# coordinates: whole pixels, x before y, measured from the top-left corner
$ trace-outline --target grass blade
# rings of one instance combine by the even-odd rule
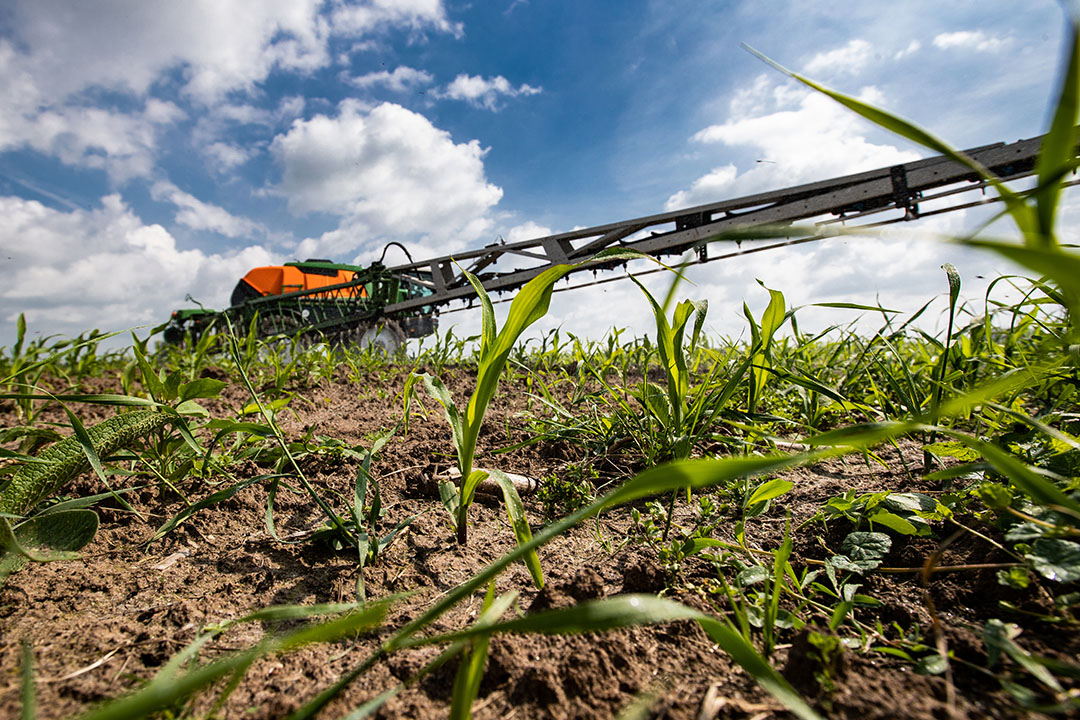
[[[1039,187],[1035,195],[1039,245],[1046,247],[1056,244],[1054,233],[1055,216],[1062,188],[1061,169],[1074,163],[1077,143],[1077,121],[1080,102],[1080,23],[1074,16],[1069,23],[1068,57],[1050,129],[1043,141],[1038,160],[1037,171]]]
[[[28,640],[22,640],[22,656],[21,667],[22,681],[20,693],[22,706],[21,713],[22,720],[37,720],[37,701],[33,663],[34,658],[32,645]]]

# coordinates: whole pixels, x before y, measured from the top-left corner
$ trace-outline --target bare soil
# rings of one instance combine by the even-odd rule
[[[138,516],[109,501],[100,505],[101,529],[80,560],[25,567],[0,587],[0,717],[19,716],[21,642],[34,648],[41,718],[67,717],[141,686],[201,629],[270,605],[345,602],[355,600],[358,566],[352,554],[298,540],[323,520],[308,495],[281,489],[275,498],[276,541],[265,527],[268,483],[260,483],[191,518],[159,542],[146,543],[157,527],[186,506],[178,495],[151,485],[127,496]],[[475,718],[606,718],[615,716],[639,698],[649,707],[647,718],[786,718],[786,713],[694,625],[684,622],[585,636],[501,636],[493,639]],[[931,600],[942,623],[945,642],[960,660],[953,663],[954,705],[944,675],[916,675],[911,664],[884,654],[846,652],[829,672],[835,688],[823,688],[814,675],[822,669],[807,657],[805,636],[789,631],[771,662],[827,716],[839,718],[1025,718],[987,672],[981,629],[990,617],[1025,625],[1019,642],[1035,653],[1074,662],[1080,650],[1078,635],[1006,613],[998,603],[1004,599],[1032,613],[1050,610],[1039,590],[1011,591],[999,585],[993,569],[937,573],[925,588],[916,572],[868,575],[861,591],[884,603],[875,613],[885,628],[921,629],[929,646],[934,644]],[[373,465],[387,510],[384,527],[423,513],[364,575],[368,599],[411,592],[394,605],[385,631],[258,661],[218,713],[222,717],[281,718],[310,699],[366,657],[389,633],[513,546],[513,533],[500,503],[481,500],[472,508],[469,545],[458,547],[448,517],[430,491],[430,478],[452,466],[450,430],[438,411],[391,439]],[[696,580],[716,571],[704,560],[690,560],[671,578],[648,547],[626,539],[630,512],[620,508],[557,539],[539,552],[549,585],[537,593],[524,566],[514,565],[497,579],[499,592],[518,591],[517,609],[524,613],[629,592],[666,593],[682,602],[720,614],[724,604],[698,591]],[[280,421],[289,438],[309,432],[359,444],[398,423],[405,372],[395,371],[349,382],[344,375],[298,391]],[[824,500],[847,489],[941,491],[906,471],[897,450],[885,449],[883,466],[856,457],[789,472],[796,489],[747,527],[747,542],[767,550],[779,544],[788,513],[796,525],[814,514]],[[538,443],[500,455],[492,451],[524,440],[525,385],[505,380],[486,420],[477,465],[542,478],[585,456],[582,448],[563,442]],[[406,678],[438,653],[437,647],[398,652],[355,680],[322,715],[336,718]],[[386,703],[378,717],[438,718],[447,716],[456,663],[451,663]],[[357,463],[330,456],[307,456],[301,463],[315,486],[351,496]],[[809,525],[796,533],[795,565],[828,556],[851,528],[836,522]],[[966,533],[946,548],[938,564],[948,566],[1008,561],[992,544]],[[916,569],[939,547],[941,537],[896,542],[884,565]],[[270,628],[253,624],[231,631],[202,652],[205,660],[254,644]],[[228,387],[221,400],[206,403],[214,417],[233,417],[248,400],[240,387]],[[460,629],[476,618],[480,597],[451,610],[434,630]],[[617,453],[597,465],[604,479],[627,477],[636,467],[633,455]],[[442,375],[459,400],[475,382],[471,370],[458,367]],[[205,480],[191,478],[177,489],[194,501],[212,491]],[[71,496],[101,491],[96,479],[86,475],[71,485]],[[268,472],[268,467],[251,462],[231,469],[238,480]],[[527,495],[524,503],[535,528],[543,523],[541,503]],[[19,424],[13,405],[0,405],[0,426]],[[108,409],[85,408],[87,425],[110,414]],[[921,454],[905,447],[907,467],[919,468]],[[197,699],[195,711],[209,711],[212,696]],[[63,422],[60,412],[49,409],[43,418]],[[873,625],[875,614],[859,610],[861,619]],[[120,386],[103,380],[98,390]]]

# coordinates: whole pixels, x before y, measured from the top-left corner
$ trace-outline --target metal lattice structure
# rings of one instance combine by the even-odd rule
[[[697,262],[707,262],[784,245],[817,240],[820,236],[803,237],[772,245],[709,257],[709,243],[754,228],[784,228],[805,220],[819,225],[839,222],[860,226],[908,221],[995,201],[994,197],[965,202],[956,196],[985,189],[989,183],[969,167],[941,156],[836,178],[650,216],[512,243],[500,242],[478,249],[387,268],[379,261],[366,268],[313,261],[288,265],[316,265],[350,268],[352,281],[317,288],[249,298],[221,313],[188,310],[175,312],[166,333],[166,340],[177,342],[189,332],[194,338],[225,314],[235,326],[248,327],[254,322],[258,336],[313,334],[341,341],[378,342],[391,349],[410,337],[419,337],[435,331],[438,310],[456,301],[470,302],[477,296],[464,271],[477,276],[488,293],[512,292],[554,265],[579,263],[610,247],[628,248],[656,258],[696,251]],[[1003,181],[1033,175],[1043,136],[1011,143],[999,143],[970,149],[964,153]],[[571,272],[595,271],[620,265],[621,261],[608,264],[588,264]],[[504,270],[498,268],[514,261],[527,263],[526,267]],[[927,211],[920,210],[920,205],[932,202],[943,206]],[[873,217],[882,213],[892,213],[885,220]]]
[[[908,221],[985,202],[963,203],[921,214],[919,204],[985,188],[987,183],[968,167],[941,156],[813,183],[520,242],[495,244],[476,250],[439,257],[390,268],[390,273],[429,289],[431,295],[390,304],[383,311],[386,316],[413,311],[422,305],[439,307],[456,300],[470,300],[476,297],[461,268],[478,276],[487,292],[513,291],[554,265],[580,262],[611,246],[630,248],[655,257],[678,255],[697,249],[699,262],[710,260],[705,242],[732,230],[764,226],[781,226],[825,216],[835,221],[853,221],[885,211],[897,211],[900,216],[886,222]],[[970,149],[965,154],[1004,180],[1032,175],[1042,140],[1041,136],[1009,144],[1001,143]],[[496,262],[519,257],[533,263],[532,267],[506,271],[491,271]],[[595,270],[598,266],[591,265],[578,271]]]

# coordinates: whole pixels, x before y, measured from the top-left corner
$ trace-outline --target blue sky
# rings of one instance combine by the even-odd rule
[[[368,263],[393,239],[421,257],[604,223],[902,162],[926,154],[851,117],[822,97],[810,95],[739,48],[743,42],[838,89],[875,101],[963,147],[1031,137],[1044,129],[1065,22],[1053,0],[837,3],[797,0],[730,2],[574,2],[527,0],[471,3],[431,0],[124,1],[8,0],[0,15],[0,258],[9,274],[0,294],[0,345],[11,345],[17,315],[24,311],[32,334],[75,334],[93,327],[112,330],[160,322],[190,294],[208,306],[223,307],[236,281],[250,267],[312,256]],[[942,261],[959,266],[970,298],[1007,266],[923,237],[970,228],[984,216],[970,211],[923,222],[919,234],[832,241],[699,268],[684,294],[709,298],[712,331],[738,335],[743,298],[755,308],[768,299],[756,278],[788,293],[790,303],[875,300],[911,310],[945,289]],[[647,305],[630,282],[560,294],[543,326],[598,337],[615,325],[648,330]],[[459,311],[444,320],[471,332],[480,319]],[[824,313],[807,318],[831,323],[842,318]]]

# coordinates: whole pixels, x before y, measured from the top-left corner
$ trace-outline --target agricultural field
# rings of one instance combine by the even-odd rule
[[[360,717],[491,717],[743,717],[789,710],[804,717],[1011,717],[1077,710],[1079,564],[1076,351],[1068,349],[1066,316],[1037,283],[1023,301],[976,316],[957,306],[951,332],[937,339],[883,309],[878,333],[804,333],[778,290],[760,319],[748,314],[753,342],[738,344],[698,333],[708,308],[687,301],[656,310],[658,329],[653,337],[584,342],[563,331],[523,344],[505,334],[464,340],[448,333],[411,356],[294,340],[206,335],[198,347],[98,351],[100,338],[18,344],[3,356],[8,398],[0,406],[6,457],[4,586],[0,590],[0,715],[15,718],[36,697],[37,717],[285,717]],[[16,487],[52,472],[36,495],[15,495]],[[516,486],[500,470],[538,480]],[[95,448],[93,467],[79,438]]]
[[[0,717],[235,717],[720,718],[1001,718],[1075,715],[1080,709],[1080,438],[1080,258],[1056,234],[1053,219],[1075,156],[1080,79],[1080,30],[1074,25],[1069,66],[1032,189],[1016,193],[929,134],[852,99],[828,93],[850,108],[969,167],[993,186],[1020,235],[1012,241],[962,240],[1018,262],[1030,276],[1002,278],[977,302],[960,303],[961,277],[947,264],[941,275],[948,327],[936,337],[919,329],[921,314],[843,303],[878,321],[877,332],[857,332],[850,326],[806,329],[777,288],[760,316],[746,309],[747,341],[710,337],[702,331],[709,309],[676,280],[664,299],[641,293],[657,322],[654,335],[586,340],[562,330],[525,342],[522,334],[545,313],[562,265],[541,274],[518,292],[501,327],[478,280],[483,332],[474,339],[447,334],[397,357],[308,337],[259,339],[252,328],[223,328],[181,348],[138,337],[123,351],[106,350],[96,332],[71,340],[27,340],[25,324],[0,359],[3,473],[0,477]],[[1007,287],[1020,289],[1021,300],[1001,300]]]

